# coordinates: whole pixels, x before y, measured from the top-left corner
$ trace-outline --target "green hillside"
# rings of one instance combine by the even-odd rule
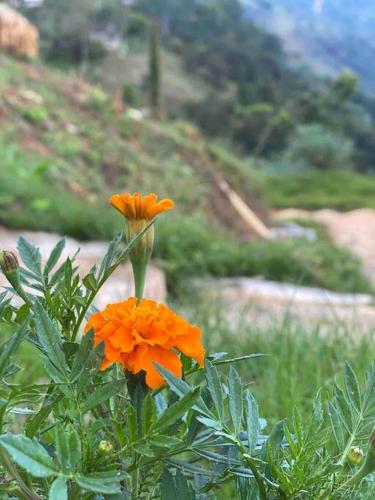
[[[262,275],[270,279],[315,285],[343,291],[367,291],[372,288],[362,274],[360,261],[345,250],[336,247],[328,241],[286,240],[239,242],[250,237],[249,231],[218,186],[224,179],[266,220],[267,212],[263,203],[263,193],[270,197],[277,184],[266,176],[260,176],[251,164],[216,144],[207,142],[193,126],[185,122],[158,122],[145,118],[140,119],[129,111],[117,109],[110,97],[99,88],[88,84],[74,74],[70,75],[41,64],[23,63],[2,55],[0,59],[1,122],[0,137],[0,224],[13,228],[55,231],[82,239],[111,238],[122,225],[121,217],[107,205],[109,193],[124,191],[156,192],[161,196],[170,196],[176,201],[176,210],[158,223],[156,255],[166,271],[170,289],[177,291],[191,276],[208,274],[215,276]]]
[[[183,122],[157,123],[149,119],[132,118],[131,112],[116,112],[112,99],[99,88],[87,84],[74,75],[70,76],[42,65],[21,63],[3,55],[0,59],[0,89],[2,97],[0,142],[1,146],[0,185],[1,222],[11,227],[45,229],[68,233],[74,236],[87,239],[111,237],[119,218],[109,210],[103,210],[109,194],[118,191],[155,191],[161,196],[173,196],[179,212],[189,214],[208,211],[218,226],[233,225],[231,208],[212,182],[212,174],[222,176],[249,201],[260,207],[260,201],[249,165],[217,147],[207,144],[193,126]]]

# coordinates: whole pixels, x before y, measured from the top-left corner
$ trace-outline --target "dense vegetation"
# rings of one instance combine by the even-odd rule
[[[138,122],[130,113],[115,111],[112,99],[98,88],[83,83],[73,75],[61,82],[61,73],[42,65],[22,64],[3,55],[0,87],[4,97],[3,111],[5,118],[0,136],[1,151],[0,182],[1,223],[13,228],[43,229],[70,235],[80,239],[109,239],[122,224],[110,210],[104,210],[107,196],[114,191],[130,190],[153,191],[156,185],[159,195],[172,195],[176,203],[176,214],[160,225],[159,244],[156,256],[167,272],[169,289],[178,293],[188,278],[205,274],[214,276],[261,275],[269,279],[319,286],[341,291],[368,292],[371,287],[362,275],[360,262],[347,252],[326,241],[309,242],[301,240],[263,242],[255,240],[239,245],[236,231],[243,231],[238,215],[213,183],[212,172],[227,180],[254,207],[262,213],[262,197],[279,207],[294,195],[287,190],[294,189],[295,199],[305,181],[288,182],[285,175],[285,184],[274,181],[272,177],[260,175],[249,162],[241,160],[218,145],[205,141],[194,127],[184,122],[161,123],[145,118]],[[353,198],[371,204],[373,200],[370,186],[365,179],[359,193],[352,182]],[[302,198],[305,204],[315,195],[313,182],[309,182],[311,197]],[[338,198],[349,202],[351,198],[339,191]],[[351,180],[361,175],[346,171]]]
[[[107,49],[98,34],[107,40],[115,34],[120,44],[118,50],[125,46],[129,58],[140,51],[147,51],[149,34],[154,19],[159,23],[165,54],[175,54],[182,62],[186,72],[179,79],[195,78],[192,91],[173,108],[167,107],[171,116],[187,118],[197,123],[206,134],[231,140],[246,153],[269,158],[281,156],[292,168],[307,167],[329,169],[354,167],[363,171],[371,171],[375,146],[375,107],[370,99],[358,93],[358,80],[354,73],[344,71],[330,81],[315,76],[309,71],[291,67],[279,40],[256,26],[239,0],[219,0],[212,2],[169,0],[144,1],[136,0],[126,7],[118,0],[107,2],[80,0],[80,8],[76,9],[76,2],[64,4],[64,11],[58,1],[47,0],[41,8],[27,11],[40,28],[45,45],[47,59],[79,62],[84,69],[104,56]],[[124,89],[124,97],[132,103],[139,102],[140,92],[147,96],[150,82],[147,72],[132,80],[118,82],[118,90]],[[306,139],[311,133],[314,137],[313,147],[322,151],[322,158],[317,160],[317,153],[311,154],[311,144]],[[164,91],[166,102],[174,92],[173,87]],[[114,59],[113,70],[124,62]],[[64,22],[55,23],[62,15]],[[129,74],[135,74],[129,65]]]

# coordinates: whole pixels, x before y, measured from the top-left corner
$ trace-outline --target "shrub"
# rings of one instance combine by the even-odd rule
[[[139,106],[140,100],[140,93],[137,87],[133,84],[129,82],[127,82],[123,84],[122,91],[122,98],[124,102],[130,106],[135,107]]]
[[[239,243],[235,237],[215,228],[199,214],[191,217],[174,219],[170,217],[160,223],[156,253],[167,273],[169,288],[175,292],[193,276],[201,276],[208,275],[221,277],[228,276],[262,276],[267,279],[304,285],[310,285],[345,292],[369,292],[373,289],[362,273],[360,260],[347,250],[337,247],[327,240],[312,242],[302,239],[268,240],[256,240]]]
[[[263,172],[257,176],[259,188],[264,195],[267,203],[272,207],[287,208],[291,207],[311,209],[328,208],[335,208],[341,210],[349,210],[366,207],[375,208],[375,176],[361,174],[350,171],[325,171],[307,170],[299,172],[269,173]]]
[[[47,110],[43,107],[38,105],[35,105],[27,107],[21,109],[21,115],[28,121],[32,124],[39,124],[45,121],[48,115]]]
[[[311,124],[307,125],[302,125],[298,127],[294,136],[292,139],[286,152],[286,157],[293,162],[305,167],[313,167],[322,170],[336,169],[337,170],[352,167],[353,144],[350,140],[333,132],[319,124]]]

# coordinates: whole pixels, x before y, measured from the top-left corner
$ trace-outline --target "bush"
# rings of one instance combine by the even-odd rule
[[[124,102],[130,106],[135,107],[139,106],[140,100],[140,93],[137,87],[133,84],[129,82],[127,82],[123,84],[122,91],[122,98]]]
[[[291,207],[308,209],[331,208],[342,210],[351,210],[364,207],[375,208],[375,176],[361,174],[350,171],[325,171],[308,170],[299,172],[270,173],[262,172],[257,176],[259,188],[270,207],[287,208]]]
[[[300,125],[286,150],[286,158],[295,163],[304,167],[311,167],[323,170],[338,170],[352,167],[353,144],[350,140],[333,132],[319,124]]]
[[[47,110],[43,107],[38,105],[34,105],[32,106],[26,107],[21,109],[21,115],[28,121],[32,124],[36,125],[41,123],[45,121],[48,115]]]
[[[175,219],[171,217],[160,223],[158,230],[158,242],[156,253],[166,271],[170,290],[176,292],[192,277],[208,275],[219,277],[232,276],[262,276],[267,279],[284,282],[315,286],[343,292],[369,292],[373,289],[362,273],[360,260],[345,249],[337,247],[328,241],[311,242],[303,239],[267,240],[256,240],[241,243],[233,236],[213,227],[202,215]]]

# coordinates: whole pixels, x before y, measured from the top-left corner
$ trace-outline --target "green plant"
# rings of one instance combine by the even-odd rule
[[[160,43],[160,29],[157,21],[150,22],[149,33],[149,76],[148,74],[150,97],[150,104],[153,115],[157,118],[160,118],[161,114],[161,76]]]
[[[20,112],[23,117],[32,124],[39,124],[45,121],[48,115],[48,114],[47,110],[43,107],[38,105],[32,105],[34,106],[30,106],[22,108]]]
[[[371,423],[375,417],[375,367],[370,369],[364,388],[360,385],[351,367],[346,364],[343,388],[336,386],[327,411],[332,424],[327,425],[327,412],[318,393],[310,417],[302,419],[297,407],[288,421],[279,421],[267,435],[256,401],[233,365],[240,363],[253,363],[259,354],[244,355],[231,360],[223,353],[208,355],[204,371],[183,357],[183,378],[177,377],[159,365],[158,369],[168,386],[155,391],[132,393],[128,378],[115,366],[104,372],[99,371],[103,350],[102,344],[92,345],[92,333],[88,333],[78,342],[75,336],[94,298],[107,278],[125,258],[130,248],[143,234],[139,234],[124,250],[120,250],[121,234],[113,240],[99,269],[93,269],[81,282],[71,258],[55,269],[65,241],[59,242],[42,268],[40,251],[21,237],[18,248],[25,267],[21,269],[23,285],[30,290],[23,306],[13,306],[7,293],[2,294],[0,308],[3,340],[0,353],[1,398],[0,429],[0,485],[5,495],[36,500],[47,496],[54,499],[119,495],[134,499],[156,497],[169,499],[181,495],[191,499],[203,494],[208,498],[218,498],[228,490],[239,498],[341,498],[355,490],[357,498],[369,498],[374,489],[369,473],[373,470],[367,466],[366,481],[361,481],[360,465],[349,465],[347,455],[353,444],[366,448]],[[10,383],[21,367],[13,362],[19,346],[29,342],[43,365],[47,379],[22,383]],[[365,463],[370,463],[373,450],[370,442]],[[228,377],[222,370],[229,366]],[[10,269],[2,267],[7,276]]]
[[[311,124],[307,125],[299,125],[294,136],[291,140],[285,154],[287,158],[298,165],[306,167],[313,167],[322,170],[327,170],[334,169],[338,170],[347,168],[352,166],[353,143],[348,139],[340,136],[321,125],[317,124]]]
[[[261,275],[268,279],[295,283],[303,285],[312,285],[344,292],[372,292],[372,287],[362,272],[360,260],[348,251],[338,247],[326,240],[311,242],[304,239],[290,239],[265,241],[258,239],[239,245],[236,237],[212,226],[201,214],[189,217],[170,218],[160,223],[156,253],[167,273],[168,283],[172,291],[176,291],[192,277],[208,275],[221,277],[228,276],[254,276]]]
[[[135,107],[139,105],[140,101],[140,93],[138,89],[135,85],[130,82],[127,82],[123,84],[122,89],[122,98],[125,103],[131,106]]]
[[[317,171],[312,169],[299,172],[285,172],[281,173],[269,172],[261,172],[257,177],[260,189],[263,193],[268,204],[273,207],[286,208],[290,207],[311,209],[328,208],[335,208],[341,210],[351,210],[364,207],[375,208],[375,176],[348,171]]]

